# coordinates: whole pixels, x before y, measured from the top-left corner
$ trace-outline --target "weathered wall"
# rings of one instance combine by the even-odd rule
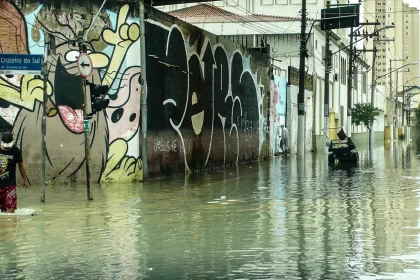
[[[272,102],[271,100],[272,108],[271,107],[272,115],[271,120],[272,142],[272,149],[274,154],[281,152],[280,146],[281,136],[281,124],[286,125],[286,121],[287,87],[287,82],[286,78],[275,75],[273,75],[270,86],[272,95],[271,93]]]
[[[267,109],[263,101],[269,91],[268,70],[263,57],[209,34],[151,8],[147,25],[148,113],[149,122],[148,152],[150,171],[153,175],[164,175],[258,159],[264,149],[266,115]],[[48,56],[48,104],[42,104],[42,92],[43,86],[41,78],[33,75],[0,77],[0,132],[13,130],[17,145],[22,148],[28,169],[29,181],[39,182],[41,151],[41,118],[43,107],[47,109],[47,179],[58,181],[85,181],[83,124],[81,82],[76,65],[79,48],[68,41],[75,39],[79,32],[86,33],[101,3],[86,1],[61,2],[52,4],[43,4],[33,1],[15,4],[0,0],[0,52],[44,54],[44,31],[55,35],[57,47],[56,53]],[[111,101],[108,110],[97,114],[90,122],[93,181],[127,181],[141,179],[142,167],[140,152],[141,144],[139,140],[141,75],[139,39],[138,10],[135,4],[125,5],[111,1],[100,14],[87,37],[89,55],[93,63],[94,72],[89,81],[109,85],[108,97]]]
[[[243,162],[257,160],[265,150],[266,127],[268,111],[266,102],[270,89],[270,83],[268,77],[268,62],[264,55],[250,51],[236,44],[203,31],[156,10],[150,10],[147,27],[147,61],[149,137],[149,169],[152,174],[164,174],[177,172],[192,171],[224,165],[233,165]]]

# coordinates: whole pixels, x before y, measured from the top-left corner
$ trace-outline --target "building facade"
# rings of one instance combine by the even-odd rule
[[[361,127],[354,127],[350,124],[348,108],[359,102],[367,102],[369,98],[367,82],[367,71],[369,66],[365,61],[366,55],[363,51],[354,61],[353,85],[349,93],[347,72],[349,67],[349,41],[341,39],[347,30],[341,29],[332,31],[330,43],[332,68],[329,77],[329,92],[328,99],[329,115],[325,118],[325,106],[326,102],[325,89],[325,31],[321,30],[319,23],[310,19],[307,31],[309,35],[307,39],[308,58],[306,62],[306,73],[313,83],[305,89],[309,91],[305,100],[305,151],[322,150],[325,145],[325,133],[334,139],[337,128],[343,127],[350,136],[353,132],[357,134],[364,133],[365,129]],[[300,19],[295,17],[252,14],[239,15],[207,3],[192,6],[174,11],[169,14],[218,35],[248,47],[257,49],[267,45],[270,57],[275,79],[278,75],[287,79],[287,89],[281,91],[287,94],[286,117],[278,119],[291,130],[291,151],[296,152],[296,137],[298,128],[296,102],[298,88],[293,86],[293,74],[288,71],[292,68],[299,69],[300,25]],[[274,135],[279,122],[271,125]],[[349,94],[351,95],[351,103],[348,107]]]

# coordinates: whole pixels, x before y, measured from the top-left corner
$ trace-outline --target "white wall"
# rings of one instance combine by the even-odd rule
[[[305,128],[298,128],[298,118],[297,101],[297,97],[299,90],[298,86],[290,85],[287,92],[288,96],[287,103],[288,101],[287,108],[287,125],[286,125],[289,129],[290,138],[289,143],[289,147],[292,153],[297,153],[297,137],[298,129],[304,129],[305,133],[304,137],[305,141],[305,152],[308,152],[312,150],[312,143],[313,121],[312,96],[312,92],[305,90]]]

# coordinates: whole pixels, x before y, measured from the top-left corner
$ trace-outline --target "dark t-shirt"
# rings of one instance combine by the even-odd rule
[[[0,148],[0,187],[4,187],[16,185],[16,165],[23,162],[22,154],[19,148],[18,149],[15,144],[11,149],[5,151]]]

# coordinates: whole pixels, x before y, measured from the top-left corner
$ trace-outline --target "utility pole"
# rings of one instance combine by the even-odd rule
[[[348,63],[348,69],[347,90],[347,135],[351,137],[351,116],[352,100],[353,80],[353,42],[354,44],[353,35],[353,27],[351,27],[350,34],[350,43]]]
[[[402,121],[403,134],[404,132],[404,128],[405,124],[404,120],[405,104],[405,87],[403,84],[403,89],[402,104],[402,118],[401,123]]]
[[[394,139],[394,118],[393,114],[394,114],[393,102],[392,85],[392,74],[390,74],[390,79],[389,83],[390,87],[390,142],[392,143]],[[390,69],[392,72],[392,59],[390,59]]]
[[[90,161],[90,142],[89,131],[88,129],[84,129],[84,137],[85,155],[86,175],[87,197],[88,200],[93,200],[93,198],[91,194],[91,184]],[[84,122],[88,121],[89,119],[88,113],[88,108],[86,92],[86,82],[85,78],[81,78],[81,93],[83,96],[83,108]],[[79,36],[78,40],[79,48],[79,55],[85,52],[84,47],[83,38]]]
[[[392,74],[393,70],[392,66],[392,62],[401,61],[405,61],[405,59],[390,59],[389,61],[390,65],[390,69],[389,70],[391,71],[390,76],[390,124],[390,142],[392,143],[394,139],[396,127],[395,126],[395,115],[397,114],[396,110],[396,106],[394,109],[394,102],[392,86]],[[395,69],[397,75],[396,80],[397,85],[396,86],[396,90],[398,90],[398,69]]]
[[[300,38],[301,42],[300,47],[300,57],[299,80],[299,89],[297,101],[298,105],[298,122],[297,145],[297,159],[304,160],[305,146],[305,129],[304,125],[305,115],[305,105],[304,101],[305,91],[305,58],[307,54],[306,45],[306,26],[307,22],[306,13],[306,0],[302,0],[301,21],[301,34]]]
[[[397,111],[398,103],[398,88],[399,74],[397,69],[396,74],[396,84],[395,100],[394,111],[393,118],[395,133],[395,139],[398,139],[398,115]]]
[[[147,101],[147,87],[146,64],[146,57],[145,34],[145,21],[144,14],[145,16],[144,5],[144,0],[139,0],[139,13],[140,35],[140,55],[141,73],[140,77],[141,91],[141,120],[142,118],[141,127],[141,147],[143,178],[142,182],[148,180],[148,171],[147,138],[147,125],[148,121]]]
[[[375,107],[375,100],[376,80],[376,59],[377,51],[376,44],[377,40],[375,37],[373,40],[373,52],[372,69],[372,73],[371,92],[371,106],[374,107]],[[374,127],[372,126],[370,131],[370,135],[369,150],[372,155],[374,140]]]
[[[41,133],[42,137],[41,142],[42,142],[41,173],[41,202],[45,203],[45,189],[46,179],[45,181],[46,175],[45,169],[46,161],[46,120],[47,114],[46,110],[47,110],[46,106],[48,98],[47,92],[48,80],[48,60],[50,40],[50,34],[45,32],[44,35],[45,36],[44,40],[45,44],[44,48],[43,67],[42,71],[43,77],[43,97],[42,112]]]
[[[329,77],[331,70],[331,60],[332,58],[330,52],[330,30],[327,30],[326,33],[325,54],[325,66],[324,87],[324,129],[326,129],[326,134],[329,135],[329,129],[328,131],[329,125],[329,83],[330,77]],[[330,8],[330,1],[327,1],[327,6],[326,4],[327,9]]]

